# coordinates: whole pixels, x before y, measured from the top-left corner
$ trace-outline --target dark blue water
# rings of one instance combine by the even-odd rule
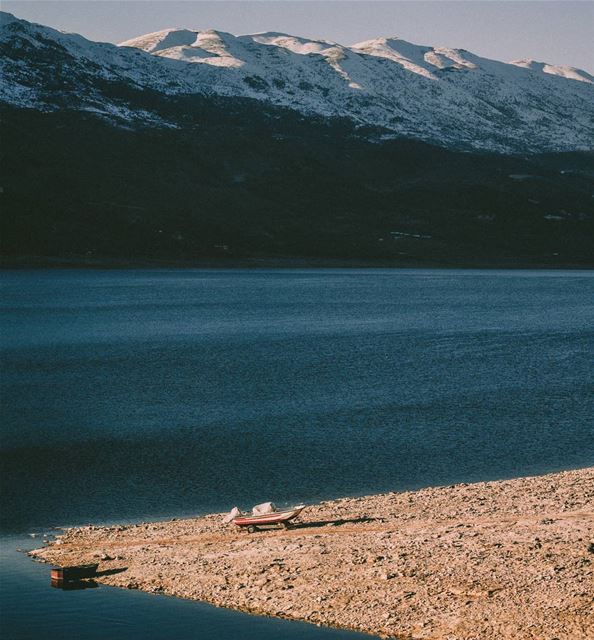
[[[68,640],[275,640],[281,638],[289,640],[368,640],[370,636],[329,629],[321,629],[312,625],[276,619],[253,616],[200,603],[162,596],[101,586],[81,591],[65,591],[49,587],[49,567],[33,562],[23,553],[15,553],[14,549],[25,545],[34,548],[31,541],[18,536],[4,536],[0,550],[3,572],[0,593],[2,597],[2,615],[0,619],[0,633],[3,640],[38,640],[48,638]]]
[[[327,497],[538,473],[594,464],[594,272],[329,270],[237,271],[187,270],[87,271],[7,271],[2,274],[2,527],[5,532],[24,532],[30,528],[203,513],[267,500],[312,502]]]

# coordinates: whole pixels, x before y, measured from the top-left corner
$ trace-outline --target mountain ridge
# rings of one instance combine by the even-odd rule
[[[371,45],[378,44],[389,45],[393,43],[427,53],[438,53],[469,54],[466,49],[456,47],[420,45],[412,43],[397,35],[381,36],[347,45],[335,41],[318,38],[314,39],[282,32],[273,32],[267,31],[241,34],[237,34],[213,28],[203,29],[190,29],[183,27],[171,27],[138,36],[119,42],[117,46],[137,47],[152,52],[178,46],[191,46],[198,47],[197,38],[203,34],[210,34],[220,37],[229,37],[239,40],[254,40],[263,44],[274,44],[299,53],[318,53],[322,50],[334,47],[346,50],[358,50],[363,51]],[[562,76],[575,80],[594,84],[594,77],[586,71],[580,68],[540,61],[528,57],[507,62],[493,59],[493,62],[523,67],[538,66],[540,71],[553,75],[563,75],[562,70],[572,70],[574,76]],[[167,47],[159,45],[163,42],[160,38],[172,40]],[[155,43],[154,46],[142,46],[146,41]]]
[[[114,94],[118,91],[153,92],[166,96],[201,95],[250,99],[318,117],[347,118],[360,127],[383,129],[383,136],[412,138],[454,149],[507,153],[535,153],[594,149],[594,79],[586,71],[527,60],[506,63],[479,57],[465,50],[416,45],[397,38],[377,38],[346,47],[337,43],[272,32],[239,36],[213,30],[169,29],[143,35],[120,44],[96,43],[75,34],[67,34],[2,13],[0,24],[0,46],[5,83],[0,98],[7,105],[51,111],[66,106],[123,122],[175,127],[179,124]]]

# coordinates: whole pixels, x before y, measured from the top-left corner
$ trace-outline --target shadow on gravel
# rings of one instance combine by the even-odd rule
[[[123,568],[106,569],[108,570],[97,571],[95,575],[98,577],[101,576],[107,576],[117,574],[123,572],[127,570],[127,567],[121,567]]]
[[[373,522],[383,522],[386,520],[382,518],[361,517],[359,518],[328,520],[316,521],[300,522],[291,524],[291,529],[311,528],[330,526],[339,526],[347,524],[353,524]]]

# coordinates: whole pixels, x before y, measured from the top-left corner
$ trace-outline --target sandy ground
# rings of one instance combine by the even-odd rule
[[[70,529],[46,547],[30,553],[38,559],[60,565],[100,561],[99,571],[125,570],[99,577],[101,583],[210,602],[216,605],[362,631],[386,637],[437,639],[510,639],[567,640],[594,639],[594,467],[544,476],[333,500],[305,509],[295,529],[248,533],[222,523],[221,514],[192,519],[114,526]]]

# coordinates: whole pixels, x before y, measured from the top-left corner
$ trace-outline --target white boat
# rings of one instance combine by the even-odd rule
[[[274,511],[267,513],[251,515],[242,514],[234,518],[232,522],[241,528],[247,528],[250,533],[257,531],[259,527],[263,527],[275,525],[280,525],[289,529],[291,521],[299,515],[305,507],[305,505],[299,505],[289,509],[278,511]]]

